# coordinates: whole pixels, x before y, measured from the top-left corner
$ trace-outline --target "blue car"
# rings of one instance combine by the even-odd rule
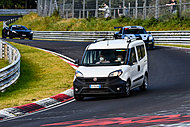
[[[116,29],[120,29],[120,31],[119,32],[115,32],[114,37],[114,39],[124,39],[126,36],[132,39],[143,40],[145,43],[147,48],[154,48],[154,39],[150,32],[148,32],[143,28],[145,27],[139,26],[126,26],[122,27],[113,27]]]
[[[8,27],[5,27],[2,31],[2,38],[10,37],[8,38],[12,39],[15,38],[20,38],[22,39],[27,38],[31,40],[33,39],[33,31],[30,31],[32,30],[25,27],[26,26],[18,25],[12,25]]]

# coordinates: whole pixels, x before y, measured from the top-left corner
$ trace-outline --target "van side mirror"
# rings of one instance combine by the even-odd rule
[[[132,66],[138,63],[137,62],[136,60],[130,60],[128,63],[128,65]]]
[[[74,62],[74,64],[79,65],[79,59],[76,59]]]

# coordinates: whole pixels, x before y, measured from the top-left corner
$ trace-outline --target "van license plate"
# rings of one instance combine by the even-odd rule
[[[89,88],[101,88],[101,85],[97,84],[95,85],[90,85]]]

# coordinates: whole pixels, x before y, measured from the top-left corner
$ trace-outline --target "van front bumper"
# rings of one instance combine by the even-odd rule
[[[97,81],[93,81],[94,78],[76,78],[73,83],[74,89],[74,94],[77,95],[90,96],[99,95],[103,95],[120,94],[124,94],[125,92],[126,81],[123,80],[118,77],[108,77],[104,78],[100,77],[102,78],[97,78],[96,77]],[[91,86],[99,86],[95,88],[94,88]]]

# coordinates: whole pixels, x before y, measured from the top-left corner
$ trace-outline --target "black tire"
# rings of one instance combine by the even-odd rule
[[[33,38],[34,37],[29,37],[29,40],[32,40]]]
[[[3,30],[2,33],[2,38],[6,38],[6,32],[5,34],[6,30]]]
[[[152,48],[155,48],[155,46],[153,42],[152,44]]]
[[[78,101],[82,101],[84,97],[80,95],[74,95],[75,100]]]
[[[154,43],[152,43],[151,48],[154,49],[155,47]]]
[[[13,39],[13,37],[12,33],[10,33],[9,38],[12,39]]]
[[[117,35],[114,34],[113,39],[115,39],[113,40],[118,39]]]
[[[125,96],[128,97],[130,96],[130,82],[128,80],[125,87]]]
[[[144,77],[143,84],[138,88],[142,91],[146,91],[148,87],[148,76],[146,74]]]

